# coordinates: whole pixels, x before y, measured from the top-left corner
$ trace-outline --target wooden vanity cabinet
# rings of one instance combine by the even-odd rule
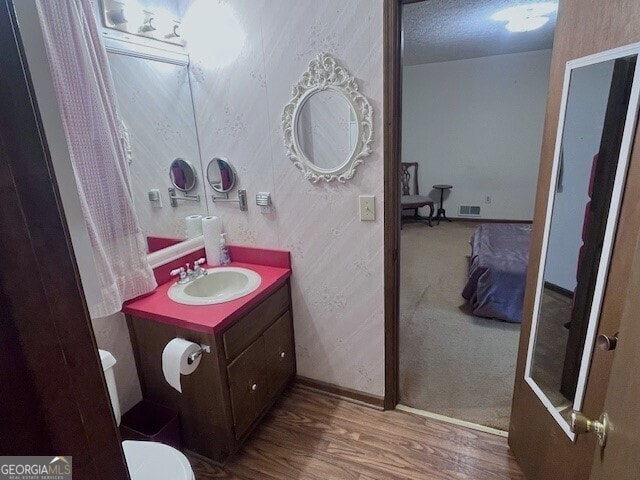
[[[214,335],[206,334],[134,316],[127,317],[144,398],[173,408],[180,412],[183,445],[189,450],[222,464],[234,453],[274,402],[295,374],[295,355],[289,281],[248,313],[221,332]],[[182,394],[175,390],[164,380],[161,362],[162,353],[166,344],[176,336],[211,347],[211,352],[203,355],[199,366],[193,374],[181,377]]]

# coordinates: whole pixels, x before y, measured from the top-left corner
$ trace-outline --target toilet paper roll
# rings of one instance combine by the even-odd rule
[[[181,338],[174,338],[165,346],[162,356],[162,368],[165,379],[173,388],[182,394],[182,389],[180,379],[182,375],[188,375],[194,372],[200,363],[201,355],[191,364],[188,363],[188,356],[202,349],[198,343],[191,342]]]
[[[186,238],[193,238],[199,236],[203,234],[202,225],[202,215],[190,215],[185,218],[186,230]]]
[[[220,266],[220,246],[219,248],[220,240],[220,235],[222,232],[222,222],[220,218],[213,216],[207,216],[202,218],[202,226],[205,249],[207,264],[211,266]]]

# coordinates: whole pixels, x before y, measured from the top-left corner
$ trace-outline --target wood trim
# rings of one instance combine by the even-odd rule
[[[399,356],[398,333],[399,311],[399,242],[401,216],[399,190],[401,130],[401,0],[384,0],[383,48],[384,72],[383,110],[384,114],[384,284],[385,298],[384,302],[385,316],[385,382],[384,409],[393,409],[398,402],[399,382]]]
[[[297,374],[296,379],[296,384],[307,389],[320,392],[339,398],[380,410],[386,409],[385,402],[386,397],[376,395],[360,391],[339,386],[325,382],[308,378]]]
[[[465,217],[453,217],[449,218],[454,222],[459,221],[481,223],[502,223],[513,224],[520,223],[527,224],[531,224],[534,222],[531,220],[525,220],[503,219],[492,219],[473,217],[469,218]]]
[[[553,283],[546,281],[544,281],[544,288],[559,294],[568,298],[573,298],[574,292],[571,291]]]

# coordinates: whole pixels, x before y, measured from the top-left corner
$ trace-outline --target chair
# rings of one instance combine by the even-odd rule
[[[400,177],[401,183],[401,205],[402,211],[410,209],[414,209],[414,214],[413,219],[417,221],[426,221],[430,227],[432,226],[431,219],[432,221],[434,210],[434,202],[430,197],[419,194],[418,177],[418,162],[401,162],[401,173]],[[417,209],[428,206],[430,210],[428,218],[420,217]],[[411,193],[410,185],[412,175],[410,171],[413,167],[413,193]],[[404,215],[401,219],[401,226],[405,219]]]

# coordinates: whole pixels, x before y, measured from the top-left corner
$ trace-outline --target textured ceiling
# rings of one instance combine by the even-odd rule
[[[428,0],[403,6],[404,52],[404,65],[413,65],[528,51],[552,48],[556,14],[552,14],[548,23],[540,29],[529,32],[514,33],[506,30],[504,22],[497,22],[489,18],[496,12],[507,7],[538,2],[530,0]]]

